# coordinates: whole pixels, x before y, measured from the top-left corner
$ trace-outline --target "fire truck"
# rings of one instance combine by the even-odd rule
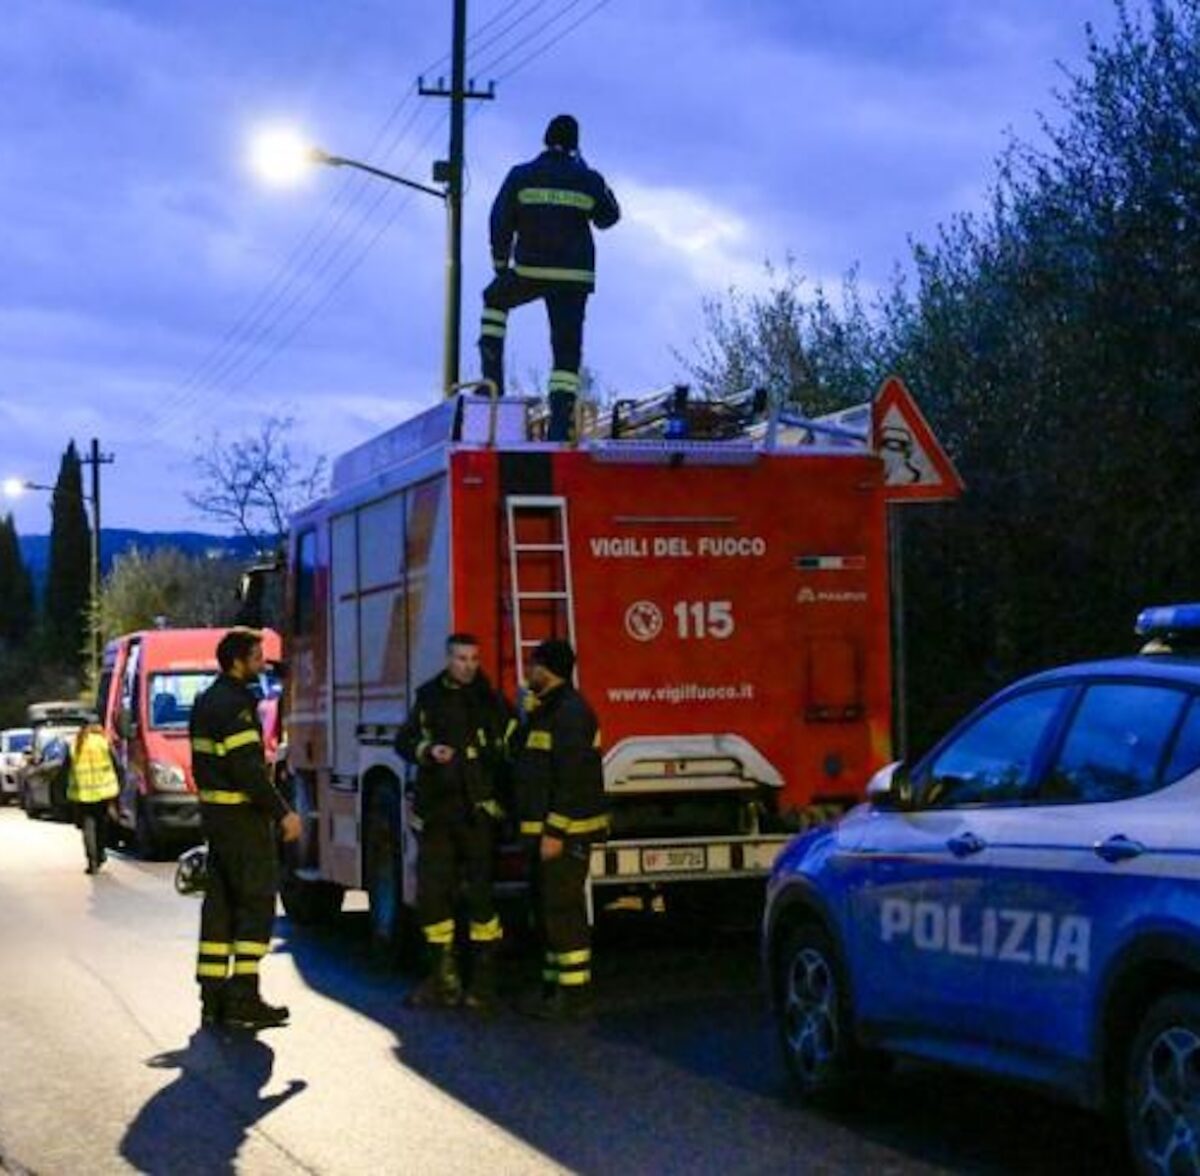
[[[367,891],[374,938],[394,941],[415,902],[416,839],[405,785],[407,772],[392,743],[418,685],[443,668],[445,636],[456,630],[478,635],[486,673],[511,698],[520,690],[529,653],[543,638],[567,638],[578,651],[577,684],[600,718],[611,835],[592,849],[590,888],[594,908],[640,892],[763,879],[790,834],[861,798],[867,779],[893,755],[888,507],[901,498],[950,496],[939,470],[957,479],[900,383],[891,380],[875,402],[815,421],[785,414],[762,393],[698,401],[682,387],[616,406],[584,424],[577,444],[547,443],[536,402],[461,392],[342,456],[334,465],[329,493],[293,518],[286,557],[288,786],[305,831],[284,870],[283,901],[291,916],[306,922],[335,914],[347,888]],[[515,857],[502,857],[501,878],[516,879]]]

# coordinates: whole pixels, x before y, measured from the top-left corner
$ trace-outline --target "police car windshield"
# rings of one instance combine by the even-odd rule
[[[196,698],[215,679],[215,671],[174,671],[166,673],[155,673],[150,676],[148,692],[149,701],[150,727],[157,730],[186,730],[190,720],[192,708]]]

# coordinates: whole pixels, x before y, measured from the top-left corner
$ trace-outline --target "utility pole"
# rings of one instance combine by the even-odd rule
[[[444,392],[448,397],[459,380],[462,287],[461,270],[462,240],[462,207],[465,148],[465,100],[494,100],[494,84],[489,84],[487,91],[476,91],[473,78],[468,86],[466,78],[466,0],[454,0],[452,39],[452,68],[451,87],[447,90],[441,77],[436,87],[425,87],[423,79],[419,79],[419,94],[428,97],[450,98],[451,104],[449,159],[434,163],[433,180],[445,184],[448,224],[446,297],[444,335],[443,380]]]
[[[89,456],[81,459],[81,464],[91,465],[91,487],[90,502],[92,513],[92,540],[90,548],[89,639],[90,668],[93,686],[98,683],[101,656],[99,615],[100,595],[101,522],[100,471],[102,465],[114,464],[116,458],[111,454],[101,454],[99,439],[92,438]]]

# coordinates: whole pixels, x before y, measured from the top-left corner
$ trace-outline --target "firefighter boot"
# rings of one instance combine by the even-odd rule
[[[544,994],[538,999],[521,1004],[520,1012],[540,1020],[560,1023],[589,1020],[593,1014],[593,1007],[590,986],[571,987],[559,986],[549,995]]]
[[[549,410],[549,419],[547,431],[547,440],[553,442],[566,442],[572,440],[574,435],[575,394],[571,392],[551,391],[548,396]]]
[[[496,954],[493,944],[476,944],[472,950],[470,984],[463,1002],[466,1008],[485,1016],[494,1013],[496,1008]]]
[[[224,1000],[225,980],[205,980],[200,983],[202,1008],[201,1013],[201,1026],[214,1026],[220,1024],[224,1018]]]
[[[262,1000],[256,982],[252,985],[236,985],[232,980],[227,986],[224,993],[222,1023],[228,1027],[253,1031],[282,1026],[288,1022],[290,1013],[286,1006],[272,1006]],[[245,978],[235,976],[235,981]]]
[[[430,972],[425,979],[405,1000],[406,1006],[412,1008],[450,1008],[459,1006],[463,997],[463,988],[452,943],[434,946],[434,961]]]

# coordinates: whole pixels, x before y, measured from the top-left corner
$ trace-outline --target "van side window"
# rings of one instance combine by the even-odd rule
[[[316,607],[316,530],[309,530],[299,536],[295,563],[294,602],[294,633],[298,636],[309,635],[314,631]]]

